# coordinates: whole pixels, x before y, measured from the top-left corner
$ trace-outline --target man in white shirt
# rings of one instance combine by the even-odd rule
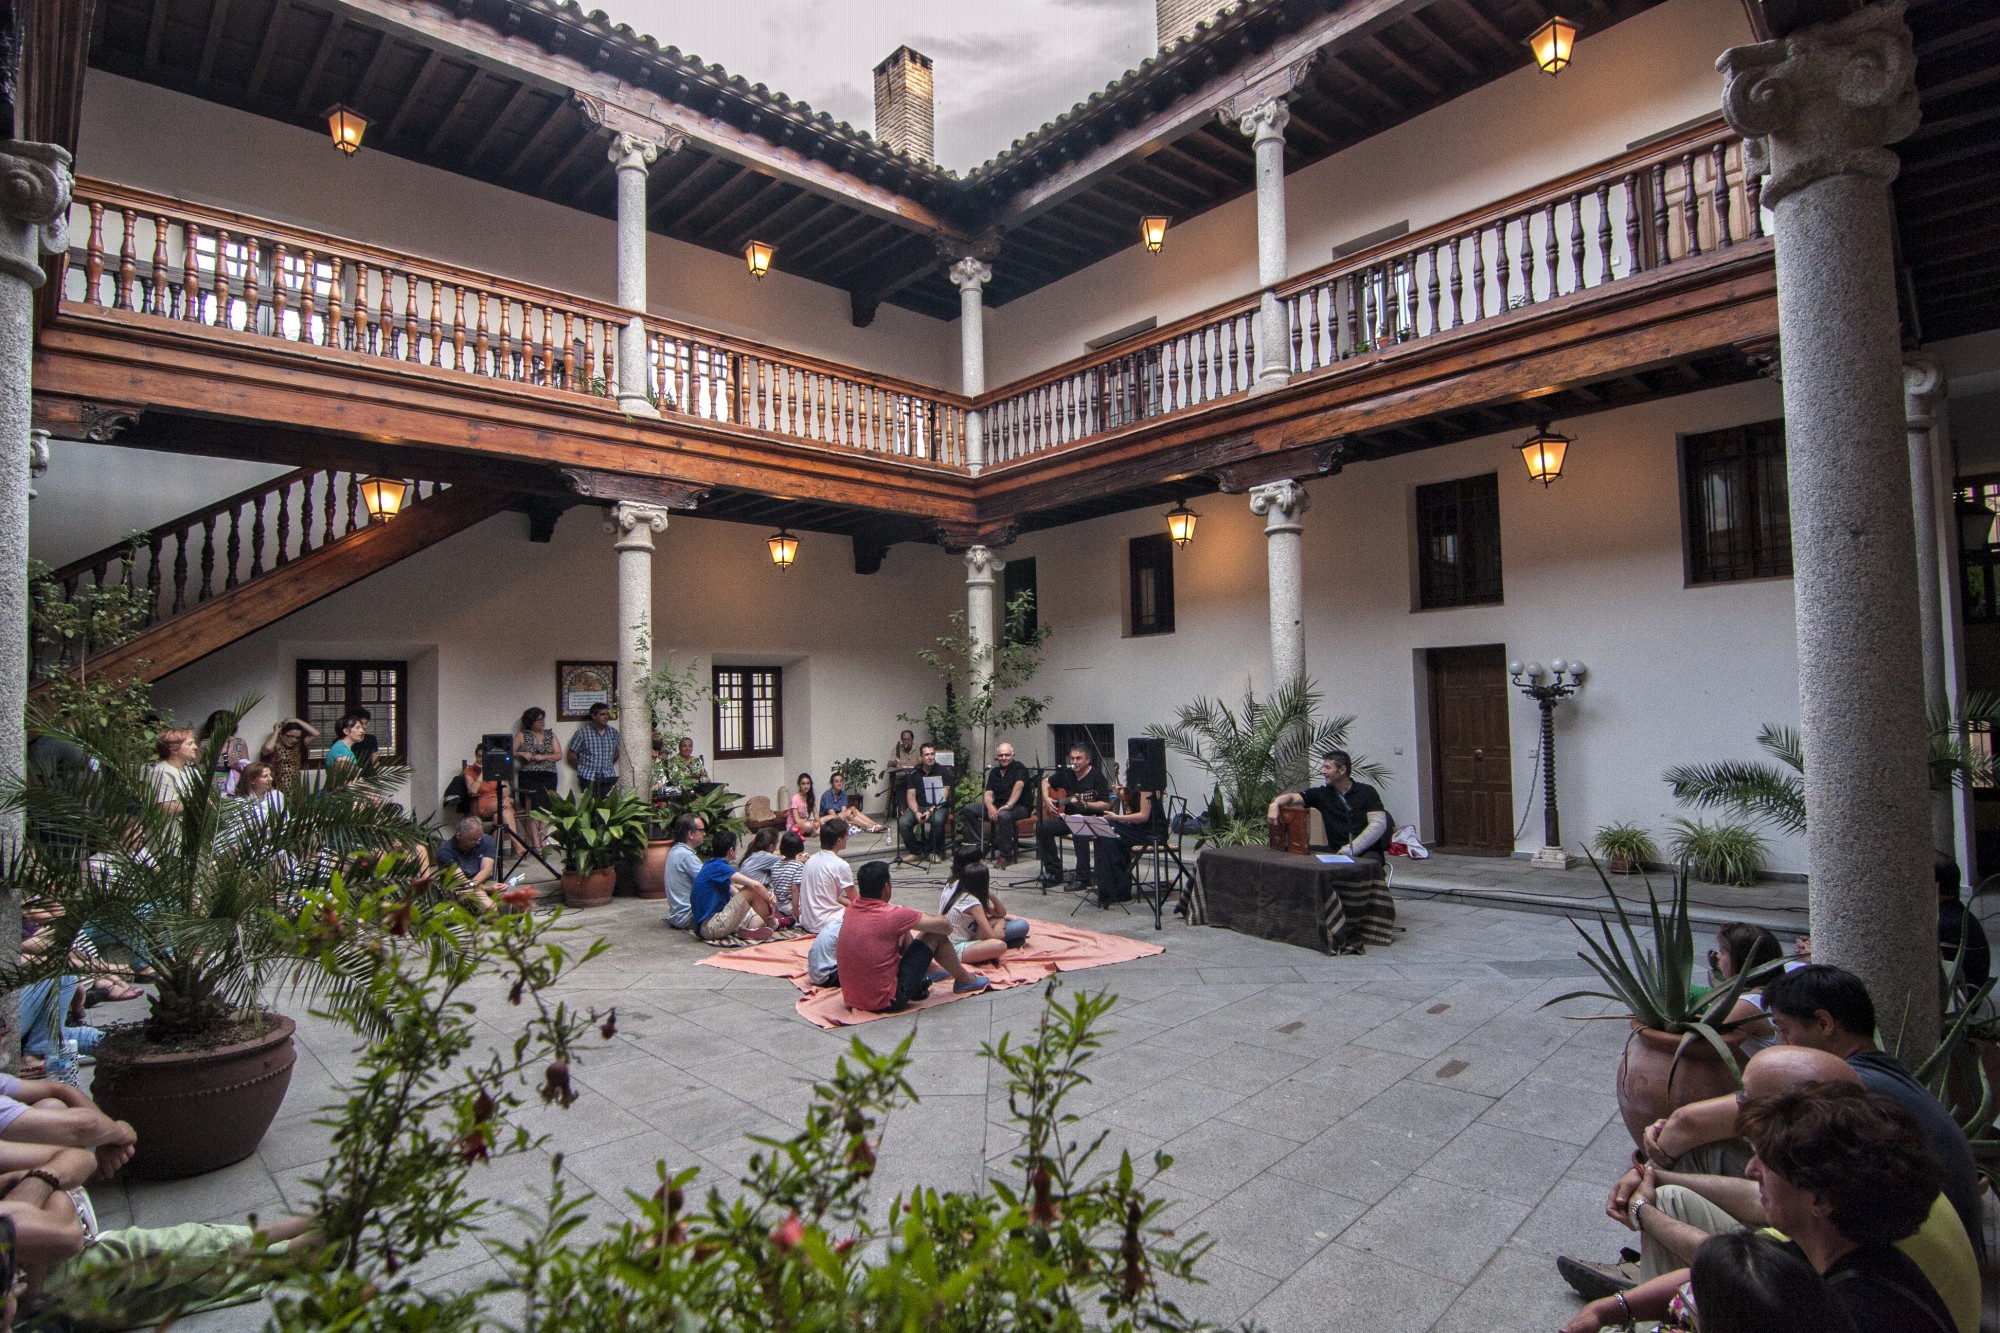
[[[834,818],[822,823],[819,833],[822,849],[807,860],[802,874],[798,896],[797,915],[799,925],[816,934],[825,926],[840,917],[855,894],[855,878],[851,867],[840,854],[846,846],[850,828],[844,819]]]

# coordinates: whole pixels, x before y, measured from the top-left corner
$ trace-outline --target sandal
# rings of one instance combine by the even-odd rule
[[[89,1007],[103,1002],[120,1003],[144,998],[146,992],[138,986],[127,985],[114,979],[109,979],[98,985],[91,987],[86,994],[85,1003]]]

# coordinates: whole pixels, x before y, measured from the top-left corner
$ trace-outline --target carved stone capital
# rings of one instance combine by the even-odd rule
[[[1249,502],[1252,513],[1266,517],[1265,534],[1301,531],[1299,519],[1310,506],[1310,496],[1303,485],[1294,479],[1257,485],[1249,491]]]
[[[993,271],[989,264],[973,256],[968,255],[957,260],[948,271],[952,281],[961,291],[982,289],[992,279]]]
[[[1318,53],[1312,52],[1264,77],[1229,99],[1217,110],[1220,119],[1254,140],[1263,137],[1281,137],[1289,120],[1288,101],[1295,96],[1312,68]]]
[[[612,138],[607,149],[607,157],[618,171],[644,171],[660,154],[661,148],[659,144],[628,133],[619,133]]]
[[[1000,559],[997,551],[985,544],[974,544],[966,549],[963,556],[967,571],[967,581],[968,585],[979,584],[992,585],[997,575],[1005,566],[1005,561]]]
[[[0,140],[0,224],[0,272],[36,288],[45,278],[39,262],[43,254],[59,254],[68,247],[67,221],[73,183],[70,153],[55,144]]]
[[[977,547],[996,549],[1012,544],[1018,531],[1013,519],[1003,521],[969,522],[935,521],[932,525],[936,540],[949,552],[963,555]]]
[[[572,95],[583,114],[592,124],[608,131],[614,136],[614,145],[627,138],[651,147],[643,161],[649,163],[662,152],[673,153],[685,145],[687,137],[683,132],[598,96],[578,91]],[[618,148],[614,147],[612,161],[619,163]]]
[[[614,547],[619,551],[640,550],[650,552],[654,550],[653,535],[667,530],[671,511],[662,506],[630,501],[618,501],[608,507],[605,531],[615,535]]]
[[[50,442],[51,436],[49,431],[41,429],[31,429],[29,436],[29,479],[39,478],[47,473],[51,460]],[[27,493],[30,499],[36,498],[37,493],[31,484]]]
[[[1747,170],[1769,177],[1761,198],[1768,208],[1810,184],[1834,175],[1860,175],[1888,183],[1900,167],[1897,157],[1887,146],[1913,133],[1921,119],[1914,81],[1916,59],[1901,0],[1867,7],[1839,21],[1804,28],[1785,38],[1728,49],[1716,63],[1726,77],[1723,106],[1730,124],[1746,137]]]
[[[1234,101],[1220,113],[1224,122],[1232,125],[1255,144],[1273,139],[1282,140],[1290,118],[1289,107],[1283,99],[1274,98],[1248,105],[1240,110]]]
[[[1904,385],[1907,421],[1911,428],[1928,430],[1933,424],[1933,415],[1938,398],[1942,396],[1945,382],[1939,365],[1928,357],[1912,355],[1906,357],[1904,363]]]

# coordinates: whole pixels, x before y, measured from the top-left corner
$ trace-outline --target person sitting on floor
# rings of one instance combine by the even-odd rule
[[[82,1148],[95,1155],[97,1175],[108,1178],[130,1159],[136,1144],[136,1134],[130,1123],[110,1118],[84,1093],[73,1086],[53,1080],[26,1080],[0,1073],[0,1141],[56,1148]]]
[[[1009,917],[998,895],[990,891],[991,871],[985,863],[976,861],[964,867],[956,881],[946,888],[939,907],[951,924],[953,944],[961,961],[968,963],[984,963],[1002,956],[1007,948],[1024,945],[1029,933],[1029,922],[1023,918]]]
[[[777,850],[781,831],[775,824],[755,830],[739,864],[739,870],[769,888],[771,872],[783,859]]]
[[[1792,1333],[1803,1328],[1819,1333],[1859,1333],[1827,1283],[1800,1253],[1769,1234],[1740,1231],[1710,1237],[1698,1252],[1691,1267],[1687,1290],[1701,1333]]]
[[[844,911],[818,932],[808,952],[807,966],[808,980],[816,987],[829,989],[839,986],[838,961],[838,944],[844,917]]]
[[[435,859],[436,871],[420,878],[419,883],[434,880],[448,869],[456,869],[462,881],[453,887],[465,903],[483,913],[493,911],[493,900],[488,891],[494,886],[497,861],[497,849],[494,838],[486,834],[481,819],[467,816],[457,822],[452,835],[440,842]]]
[[[708,837],[706,821],[693,812],[682,812],[670,827],[669,836],[672,843],[664,873],[664,883],[667,906],[666,923],[675,929],[693,929],[692,883],[704,864],[698,849]]]
[[[1949,1307],[1915,1262],[1895,1245],[1921,1228],[1944,1181],[1915,1117],[1896,1100],[1850,1085],[1814,1082],[1771,1097],[1747,1099],[1739,1117],[1741,1130],[1756,1151],[1749,1168],[1764,1218],[1822,1275],[1858,1330],[1904,1333],[1954,1333],[1956,1325]],[[1564,1333],[1593,1333],[1610,1326],[1662,1318],[1690,1277],[1681,1269],[1590,1303],[1565,1328]]]
[[[803,928],[816,933],[841,913],[853,897],[856,881],[852,869],[841,854],[848,840],[848,826],[842,818],[825,820],[819,830],[821,849],[805,863],[800,879],[796,917]]]
[[[950,942],[951,923],[944,916],[923,914],[891,903],[890,865],[878,860],[862,865],[857,883],[859,896],[846,906],[834,955],[842,994],[847,1007],[864,1012],[896,1012],[928,996],[932,980],[952,977],[954,994],[985,990],[991,982],[968,971]],[[935,978],[930,968],[934,960],[943,971]]]
[[[857,798],[851,800],[846,788],[846,775],[836,769],[830,776],[829,787],[819,798],[818,812],[821,819],[838,816],[846,820],[850,825],[871,833],[881,833],[886,826],[873,820],[861,811]]]
[[[786,817],[788,830],[805,837],[815,836],[820,830],[823,821],[817,815],[817,799],[811,774],[802,772],[798,776],[794,791],[790,795]]]
[[[782,918],[767,888],[758,880],[737,870],[732,860],[737,844],[736,834],[728,828],[717,828],[709,840],[711,854],[694,878],[691,896],[693,922],[697,937],[712,943],[738,936],[751,940],[769,939],[772,929],[790,925],[789,919]]]
[[[796,918],[803,916],[799,904],[799,888],[807,862],[805,841],[799,834],[784,830],[777,841],[778,861],[770,867],[767,884],[782,914]]]

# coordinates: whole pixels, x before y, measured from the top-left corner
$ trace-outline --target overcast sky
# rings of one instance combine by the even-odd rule
[[[873,131],[872,68],[893,50],[906,43],[934,60],[937,107],[936,146],[940,164],[964,173],[1134,67],[1154,50],[1154,0],[592,0],[612,18],[756,83],[761,82],[865,131]]]

